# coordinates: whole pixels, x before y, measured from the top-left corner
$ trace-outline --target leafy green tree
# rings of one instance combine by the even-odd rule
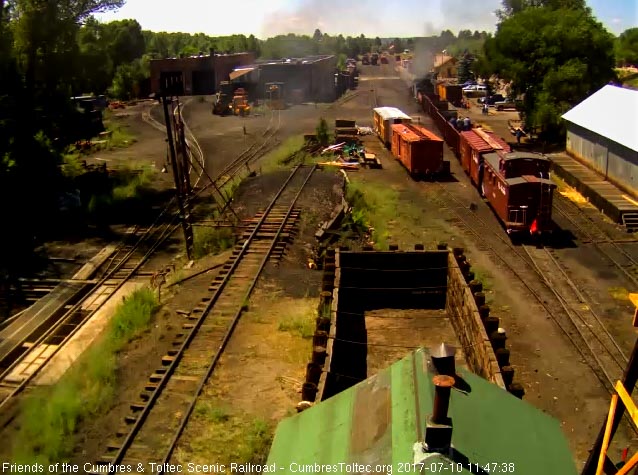
[[[485,55],[480,66],[485,72],[492,73],[512,82],[512,93],[524,94],[525,114],[527,126],[540,126],[548,137],[557,137],[561,114],[597,90],[614,77],[613,36],[586,11],[565,9],[556,11],[546,7],[526,9],[503,21],[499,26],[496,35],[485,42]]]
[[[313,36],[313,40],[316,42],[318,42],[322,40],[323,36],[320,30],[319,29],[315,29]]]
[[[617,38],[615,46],[617,63],[620,65],[631,65],[638,66],[638,28],[631,28],[626,30]]]
[[[502,7],[495,12],[501,21],[523,11],[530,8],[543,7],[555,10],[563,9],[578,10],[590,13],[592,12],[587,6],[585,0],[502,0]]]

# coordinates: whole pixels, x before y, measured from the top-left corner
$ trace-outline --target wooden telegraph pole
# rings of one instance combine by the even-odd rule
[[[171,115],[169,112],[169,102],[172,106],[172,100],[169,99],[169,95],[172,84],[162,84],[163,88],[162,95],[162,99],[166,129],[168,139],[169,153],[176,189],[180,220],[184,234],[186,246],[186,251],[188,259],[192,259],[193,239],[193,231],[190,217],[190,213],[187,207],[188,201],[187,193],[183,186],[182,173],[184,172],[178,161],[176,155],[175,143],[171,123]],[[188,175],[188,167],[185,171]]]

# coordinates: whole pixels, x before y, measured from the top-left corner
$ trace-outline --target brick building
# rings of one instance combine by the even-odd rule
[[[188,57],[151,60],[150,64],[151,72],[151,92],[160,93],[160,80],[163,74],[181,72],[183,80],[185,95],[200,95],[213,94],[221,81],[227,81],[231,72],[238,67],[255,63],[255,54],[251,52],[228,54],[219,54],[211,51],[209,55],[203,55]]]

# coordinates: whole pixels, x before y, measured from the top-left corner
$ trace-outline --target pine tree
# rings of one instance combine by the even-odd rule
[[[463,83],[469,80],[474,79],[474,75],[471,69],[474,61],[474,57],[466,51],[463,55],[459,64],[458,71],[458,77],[459,83]]]

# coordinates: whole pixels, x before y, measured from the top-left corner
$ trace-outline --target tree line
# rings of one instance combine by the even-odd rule
[[[606,84],[617,81],[614,66],[638,62],[638,29],[634,28],[626,31],[616,38],[595,18],[584,0],[503,0],[501,9],[497,13],[499,20],[494,36],[486,39],[482,50],[472,65],[473,72],[482,77],[494,76],[510,82],[512,94],[523,98],[522,114],[527,128],[536,128],[546,140],[558,140],[564,136],[564,126],[561,119],[561,115]]]
[[[150,59],[203,53],[253,51],[261,58],[277,58],[336,53],[342,60],[372,51],[389,50],[396,53],[417,47],[463,56],[465,73],[489,77],[494,75],[511,82],[514,93],[524,95],[525,119],[529,126],[538,126],[550,135],[560,131],[560,114],[614,78],[614,65],[638,63],[638,28],[632,28],[615,38],[595,19],[583,0],[503,0],[495,34],[462,29],[457,35],[448,30],[427,38],[403,38],[387,39],[324,34],[318,29],[311,35],[280,35],[263,40],[244,35],[213,37],[209,35],[144,31],[135,19],[101,23],[93,19],[96,13],[120,8],[125,0],[0,0],[0,204],[4,223],[11,223],[11,231],[0,233],[0,259],[10,261],[21,254],[14,249],[29,248],[37,231],[50,225],[58,191],[65,186],[59,165],[66,146],[75,141],[84,119],[70,101],[71,97],[86,93],[105,94],[115,98],[129,99],[139,95],[142,81],[148,80]],[[0,275],[8,266],[0,262]]]

